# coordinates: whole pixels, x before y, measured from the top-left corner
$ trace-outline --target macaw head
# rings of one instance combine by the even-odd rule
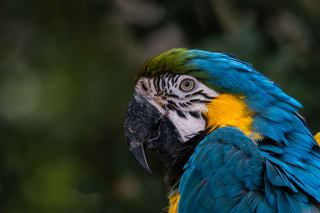
[[[242,62],[228,54],[216,53],[198,50],[172,49],[152,58],[148,59],[139,71],[136,78],[135,92],[129,104],[125,124],[126,139],[130,150],[141,165],[151,173],[145,157],[144,146],[161,154],[165,163],[170,166],[182,155],[187,158],[190,154],[186,147],[192,147],[210,132],[220,127],[231,126],[238,128],[251,138],[254,143],[259,143],[264,137],[280,143],[283,139],[286,133],[292,130],[291,121],[296,115],[296,108],[302,105],[287,95],[274,83],[255,70],[247,63]]]

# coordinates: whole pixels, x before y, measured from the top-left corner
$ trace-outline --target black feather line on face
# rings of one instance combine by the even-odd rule
[[[190,157],[193,153],[197,145],[209,134],[211,129],[209,128],[205,130],[200,132],[189,140],[187,142],[181,143],[181,145],[177,152],[177,153],[171,165],[166,165],[168,166],[168,170],[167,174],[165,178],[166,183],[170,188],[174,186],[177,187],[179,186],[178,182],[180,179],[183,173],[183,168],[184,166],[188,161]]]
[[[171,82],[172,85],[174,81],[174,75],[170,75],[168,81],[172,81]]]
[[[158,93],[160,92],[160,84],[159,86],[160,81],[160,77],[158,76],[156,76],[156,78],[154,82],[157,94]]]
[[[211,100],[212,99],[216,97],[212,97],[207,94],[202,91],[204,90],[200,90],[191,94],[186,95],[185,98],[187,98],[199,95],[204,97],[205,98],[209,100],[203,100],[206,101],[210,102]],[[193,100],[197,100],[199,99],[195,99],[191,100],[191,103]]]
[[[170,94],[168,94],[167,97],[179,99],[179,96],[172,93]]]
[[[211,101],[205,100],[200,100],[199,103],[203,103],[206,104],[211,103]]]
[[[173,110],[177,110],[176,107],[170,104],[167,104],[166,107],[170,110],[175,111]]]
[[[211,100],[212,99],[216,97],[212,97],[208,95],[205,93],[202,93],[198,94],[206,98]]]
[[[169,104],[175,107],[176,108],[178,108],[177,104],[174,102],[170,100],[168,100],[168,104]]]
[[[181,111],[177,109],[176,108],[176,112],[179,117],[186,119],[186,115]]]
[[[187,108],[189,106],[185,103],[181,103],[183,104],[183,106]]]
[[[198,102],[201,100],[199,99],[193,99],[189,101],[189,102],[193,103]]]
[[[163,91],[166,86],[166,82],[165,79],[162,79],[161,84],[162,89]]]
[[[144,83],[142,81],[141,83],[141,87],[146,93],[148,90],[148,89]]]
[[[188,106],[184,103],[179,103],[179,106],[183,108],[187,108]]]
[[[174,86],[176,84],[178,79],[180,75],[176,75],[174,79],[173,84]]]
[[[195,111],[190,111],[189,113],[192,117],[196,118],[200,118],[200,113]]]
[[[190,96],[195,96],[200,94],[204,91],[202,90],[200,90],[191,94],[186,95],[185,98],[192,97]]]
[[[211,103],[211,100],[207,100],[195,99],[191,99],[193,100],[188,100],[190,101],[186,103],[189,104],[187,103],[191,103],[192,106],[192,103],[205,103],[203,104]]]

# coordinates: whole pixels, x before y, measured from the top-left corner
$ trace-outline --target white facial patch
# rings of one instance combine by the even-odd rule
[[[151,104],[158,109],[160,113],[167,116],[175,126],[180,134],[183,142],[187,141],[206,128],[206,119],[202,116],[202,112],[208,111],[206,104],[211,102],[211,100],[220,94],[200,82],[194,77],[185,75],[175,75],[165,74],[154,78],[141,78],[136,85],[136,92],[144,97]],[[191,79],[194,83],[194,87],[191,91],[186,92],[181,89],[181,83],[186,79]]]
[[[185,113],[187,117],[183,118],[179,116],[178,116],[176,112],[170,111],[168,116],[169,118],[175,126],[180,134],[181,137],[183,142],[185,142],[192,138],[194,136],[201,131],[205,130],[206,126],[206,120],[203,118],[198,118],[192,117],[189,113]]]

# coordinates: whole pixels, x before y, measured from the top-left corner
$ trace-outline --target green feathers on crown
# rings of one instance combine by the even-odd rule
[[[145,77],[149,78],[166,73],[179,74],[188,74],[192,75],[191,72],[196,72],[198,69],[198,67],[194,65],[187,65],[187,62],[191,60],[196,57],[188,52],[188,50],[184,48],[178,48],[176,49],[172,49],[162,53],[162,54],[153,57],[148,59],[138,72],[137,75],[137,79],[142,78],[140,77]]]

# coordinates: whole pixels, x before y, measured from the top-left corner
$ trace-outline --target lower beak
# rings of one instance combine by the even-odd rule
[[[144,98],[140,94],[134,93],[133,97],[132,97],[127,110],[125,122],[125,135],[128,146],[130,151],[141,166],[152,176],[152,173],[147,162],[144,147],[146,142],[155,137],[151,134],[156,131],[154,131],[154,127],[156,122],[161,116],[160,112],[153,106]]]

